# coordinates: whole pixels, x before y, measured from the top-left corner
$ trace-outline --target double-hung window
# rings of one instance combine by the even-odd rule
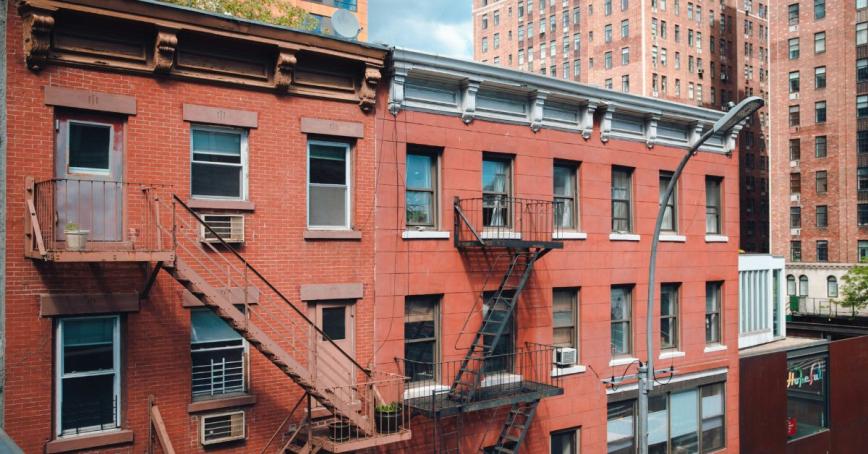
[[[818,32],[814,34],[814,43],[815,53],[824,53],[826,50],[826,32]]]
[[[565,288],[563,289],[553,289],[553,345],[557,347],[563,347],[578,348],[578,341],[579,337],[578,328],[578,291],[574,288]]]
[[[660,321],[661,349],[677,349],[679,329],[678,323],[679,303],[679,284],[661,284],[660,311]]]
[[[349,143],[311,140],[308,143],[308,226],[312,228],[327,229],[349,229],[351,214],[351,186],[350,147]]]
[[[511,227],[512,223],[511,202],[511,159],[505,157],[485,155],[483,159],[482,167],[483,221],[484,227]]]
[[[404,356],[407,361],[405,365],[405,373],[409,378],[411,383],[433,383],[437,378],[436,366],[438,355],[437,333],[438,329],[438,309],[440,297],[435,295],[425,295],[423,296],[407,296],[405,300],[404,323]]]
[[[815,185],[817,194],[826,194],[828,187],[828,176],[827,171],[821,170],[816,172],[815,177]]]
[[[56,328],[56,394],[55,398],[56,412],[55,419],[57,436],[63,436],[116,429],[120,427],[121,404],[120,394],[121,378],[120,353],[120,318],[116,316],[67,318],[57,320]]]
[[[574,429],[562,430],[550,433],[550,454],[579,454],[580,446],[580,429]]]
[[[827,105],[826,101],[819,101],[815,103],[815,123],[825,123],[827,119]]]
[[[815,67],[815,89],[822,89],[826,87],[826,66]]]
[[[705,323],[706,343],[709,344],[721,343],[722,339],[722,335],[721,331],[722,325],[721,321],[722,307],[722,282],[706,282],[706,300]]]
[[[678,227],[677,222],[677,185],[674,187],[669,199],[666,204],[663,216],[663,221],[661,225],[661,230],[668,232],[676,232]],[[661,171],[659,175],[659,203],[663,203],[667,187],[672,180],[673,176],[672,172]]]
[[[556,228],[573,230],[579,228],[578,219],[577,167],[575,164],[561,163],[555,163],[553,169],[553,187],[555,222]]]
[[[861,82],[868,81],[868,58],[861,58],[856,61],[857,78],[857,82]]]
[[[868,44],[868,22],[861,22],[856,24],[856,45],[861,45]]]
[[[722,230],[721,213],[722,215],[721,204],[721,196],[722,178],[718,177],[714,177],[706,176],[706,233],[711,234],[720,234]]]
[[[611,350],[612,356],[622,356],[632,354],[632,286],[619,285],[611,287]]]
[[[246,392],[246,343],[242,337],[210,309],[192,309],[191,315],[192,398],[207,398],[236,393]]]
[[[868,117],[868,95],[861,95],[856,97],[857,117],[862,118]]]
[[[796,262],[801,261],[801,240],[794,240],[790,242],[790,253],[791,261]]]
[[[425,228],[436,228],[438,211],[437,170],[438,152],[422,147],[413,147],[408,148],[406,160],[406,222],[408,227]]]
[[[863,192],[868,190],[868,167],[857,167],[857,191]]]
[[[815,158],[825,158],[827,155],[827,144],[828,146],[827,136],[815,136]]]
[[[245,200],[247,188],[247,131],[242,129],[199,125],[194,125],[191,129],[192,162],[191,167],[191,191],[193,197],[238,200]]]
[[[828,249],[829,245],[827,240],[816,240],[816,256],[818,262],[827,262],[829,258],[828,257]]]
[[[817,228],[828,228],[828,205],[817,205],[815,208],[815,223]]]
[[[612,197],[611,201],[612,205],[612,231],[618,233],[632,233],[632,177],[633,169],[621,167],[612,167]]]

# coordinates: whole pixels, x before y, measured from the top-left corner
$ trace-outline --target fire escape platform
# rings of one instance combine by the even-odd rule
[[[45,255],[38,253],[27,254],[28,258],[53,262],[63,262],[67,263],[80,262],[173,262],[175,259],[175,251],[150,251],[128,250],[93,250],[79,251],[57,250],[47,250]]]
[[[493,238],[491,239],[483,239],[483,241],[457,241],[455,245],[459,248],[479,248],[483,247],[517,249],[530,249],[534,248],[545,249],[559,249],[563,248],[563,241],[542,241],[502,238]]]
[[[405,399],[404,404],[415,413],[430,417],[443,417],[453,415],[460,412],[465,413],[501,407],[523,402],[530,402],[548,397],[564,394],[563,388],[549,384],[528,381],[524,381],[506,389],[502,386],[483,387],[475,393],[474,399],[468,403],[458,398],[451,398],[446,395],[447,391],[442,394],[436,394],[428,396]]]
[[[331,453],[336,453],[355,452],[388,444],[406,441],[412,439],[412,431],[408,429],[404,429],[397,432],[389,434],[377,434],[372,437],[353,439],[341,442],[332,440],[325,434],[313,436],[312,445]]]

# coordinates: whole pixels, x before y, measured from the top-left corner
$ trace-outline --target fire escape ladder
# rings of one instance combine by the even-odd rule
[[[459,411],[457,414],[451,417],[443,417],[438,415],[435,420],[434,427],[435,454],[460,454],[460,444],[462,435],[463,417],[463,413]],[[446,428],[446,421],[450,420],[454,421],[452,428]]]
[[[535,400],[528,402],[514,403],[508,414],[505,422],[499,435],[496,443],[493,448],[493,452],[497,454],[501,453],[506,454],[517,454],[534,418],[536,410],[540,400]]]
[[[465,402],[471,401],[480,385],[480,377],[483,371],[478,369],[484,366],[484,359],[492,355],[510,320],[522,291],[527,283],[536,261],[546,253],[549,249],[516,250],[510,250],[511,260],[497,290],[491,296],[486,302],[487,310],[483,310],[483,320],[479,330],[475,334],[467,353],[458,370],[450,390],[450,396]]]

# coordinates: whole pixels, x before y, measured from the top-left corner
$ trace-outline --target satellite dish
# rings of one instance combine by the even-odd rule
[[[352,13],[343,9],[338,9],[331,17],[332,26],[336,34],[342,38],[351,39],[355,39],[361,30],[359,22],[356,16]]]

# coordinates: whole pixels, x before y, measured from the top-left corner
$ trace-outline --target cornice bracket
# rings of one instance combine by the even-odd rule
[[[368,112],[372,110],[376,103],[376,89],[382,77],[380,69],[371,65],[365,65],[362,83],[359,94],[359,106],[363,112]]]
[[[462,86],[461,119],[465,124],[469,124],[475,119],[476,105],[476,98],[480,85],[480,81],[473,79],[464,79]]]
[[[612,128],[612,120],[615,108],[611,105],[605,105],[604,107],[605,109],[602,116],[600,126],[600,140],[604,143],[608,142],[609,140]]]
[[[297,63],[297,58],[294,50],[283,48],[281,48],[278,53],[277,59],[276,60],[274,77],[275,81],[275,87],[279,93],[287,93],[293,83],[293,74],[294,68]]]
[[[530,128],[535,133],[541,129],[544,115],[544,107],[545,101],[548,95],[547,91],[536,90],[531,97],[530,120]]]
[[[393,116],[397,116],[404,104],[404,86],[406,81],[406,77],[408,73],[406,69],[402,68],[395,68],[392,75],[389,96],[389,103],[388,110]]]
[[[51,44],[51,37],[55,24],[54,14],[57,9],[32,7],[26,3],[22,3],[19,12],[23,19],[23,43],[26,66],[32,71],[37,72],[41,70],[46,66],[50,54]]]
[[[582,137],[586,140],[590,139],[593,131],[594,121],[594,115],[598,105],[589,102],[589,103],[582,107],[580,111],[580,128]]]
[[[653,115],[648,115],[645,119],[645,131],[646,145],[649,149],[653,148],[656,142],[657,138],[657,128],[660,117],[659,115],[655,115],[651,114]]]
[[[174,59],[178,43],[177,31],[169,29],[160,29],[157,33],[154,51],[154,72],[165,74],[170,72],[174,64]]]

